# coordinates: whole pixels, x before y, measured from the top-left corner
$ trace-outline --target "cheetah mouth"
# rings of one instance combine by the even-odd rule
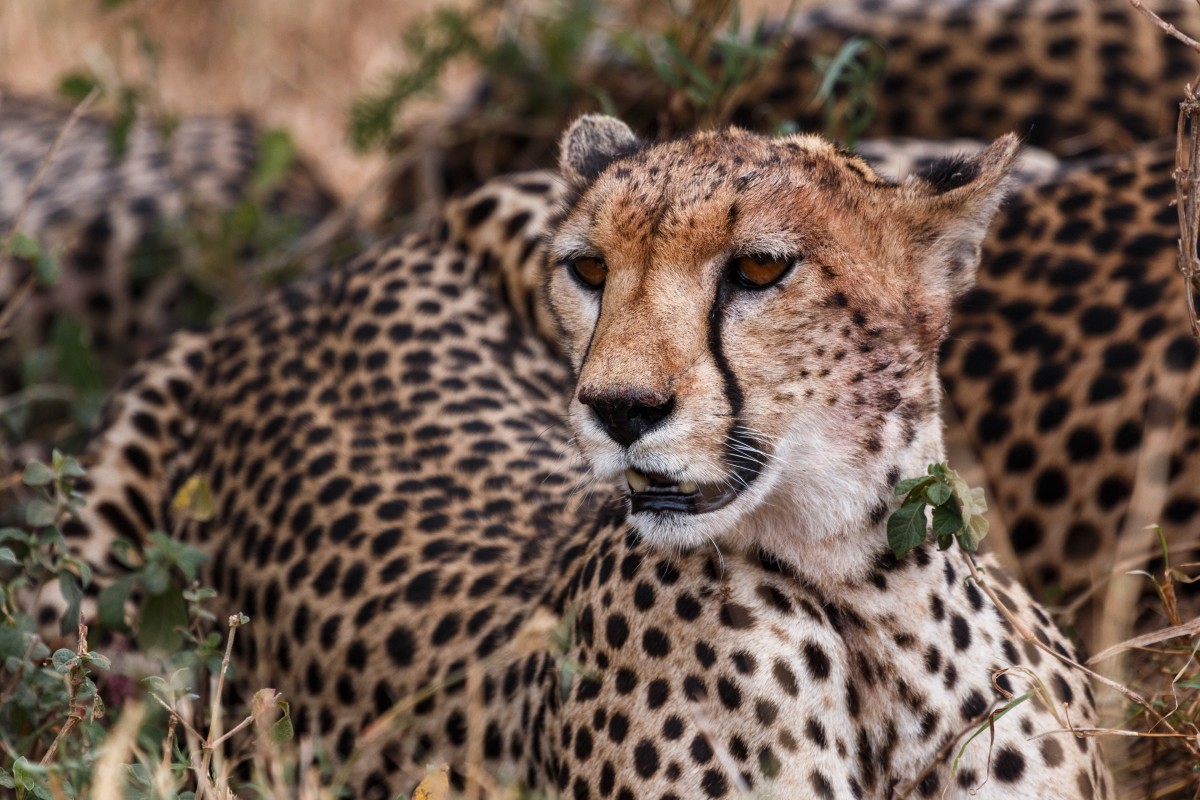
[[[701,514],[714,512],[730,504],[740,493],[740,489],[731,485],[699,484],[693,481],[676,481],[667,476],[656,473],[645,473],[629,467],[625,472],[631,506],[631,512],[635,514],[643,512]]]

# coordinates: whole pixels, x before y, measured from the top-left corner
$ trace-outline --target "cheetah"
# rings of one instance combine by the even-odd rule
[[[1064,662],[1073,652],[1039,606],[987,556],[979,560],[999,601],[1044,647],[1022,640],[974,580],[967,554],[926,544],[897,560],[884,535],[896,481],[943,457],[936,361],[953,298],[970,289],[980,247],[1018,149],[1015,136],[900,184],[880,178],[866,162],[813,136],[764,137],[732,127],[649,144],[612,117],[583,116],[563,136],[560,185],[529,174],[497,182],[449,206],[433,229],[380,246],[347,265],[285,289],[208,333],[184,333],[136,367],[113,398],[89,454],[88,505],[66,532],[90,561],[103,566],[116,535],[139,541],[152,529],[174,529],[213,557],[207,573],[227,610],[253,616],[236,656],[245,685],[273,685],[291,699],[297,733],[317,736],[351,769],[355,796],[388,797],[414,786],[428,761],[447,761],[457,788],[484,774],[569,798],[731,797],[747,787],[764,797],[1111,796],[1112,783],[1093,741],[1064,729],[1095,721],[1090,685]],[[544,292],[565,360],[531,335],[482,276],[533,261],[545,264]],[[209,482],[217,512],[211,521],[172,521],[169,498],[193,474]],[[1016,704],[995,726],[992,744],[965,737],[1030,687],[1035,673],[1053,696]],[[546,639],[547,618],[566,634]]]
[[[106,374],[116,378],[153,343],[179,326],[183,300],[179,275],[170,269],[179,259],[169,226],[231,209],[251,194],[263,133],[246,117],[184,117],[168,138],[150,121],[137,121],[126,134],[123,149],[118,148],[114,123],[99,114],[85,113],[69,129],[47,167],[39,188],[26,201],[27,189],[59,133],[64,129],[71,111],[50,100],[0,92],[0,234],[7,234],[21,213],[20,230],[60,259],[62,274],[54,286],[40,287],[23,300],[0,340],[0,396],[21,387],[21,356],[46,343],[55,317],[69,317],[81,323]],[[311,228],[335,207],[333,198],[306,164],[298,161],[264,199],[264,206],[302,231]],[[0,268],[0,309],[22,294],[29,270],[21,263],[18,269]]]

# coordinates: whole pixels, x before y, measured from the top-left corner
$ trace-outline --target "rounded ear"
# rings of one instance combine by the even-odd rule
[[[953,157],[936,163],[919,175],[908,178],[903,187],[917,228],[928,233],[925,252],[919,256],[922,270],[928,281],[953,297],[963,294],[973,285],[980,255],[980,247],[995,214],[1008,192],[1010,173],[1020,148],[1019,138],[1011,133],[1001,137],[977,155]]]
[[[561,141],[559,167],[562,174],[575,189],[581,189],[598,176],[614,159],[638,150],[643,143],[624,122],[611,116],[601,115],[583,115],[568,128]]]

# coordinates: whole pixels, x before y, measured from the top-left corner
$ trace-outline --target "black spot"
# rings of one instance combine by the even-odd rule
[[[1185,372],[1192,368],[1200,354],[1200,347],[1194,337],[1189,334],[1180,334],[1168,345],[1165,355],[1165,362],[1168,369],[1178,372]]]
[[[976,720],[983,714],[987,707],[985,699],[980,692],[976,690],[972,690],[965,699],[960,707],[960,711],[962,718],[965,722],[971,722]]]
[[[967,621],[960,615],[956,613],[951,615],[951,632],[955,648],[960,652],[967,649],[971,643],[971,632]]]
[[[669,638],[666,633],[659,629],[651,627],[646,630],[643,635],[642,642],[643,649],[647,655],[656,658],[663,658],[669,653],[670,647]]]
[[[809,641],[804,644],[802,651],[809,672],[814,680],[827,680],[831,671],[831,663],[825,651],[815,642]]]
[[[1084,309],[1079,318],[1080,329],[1086,334],[1093,335],[1100,335],[1109,333],[1116,328],[1120,321],[1120,314],[1118,310],[1110,306],[1096,305]]]
[[[1014,783],[1021,779],[1025,765],[1024,757],[1016,750],[1008,745],[998,750],[995,758],[993,770],[996,778],[1003,783]]]
[[[657,773],[659,766],[659,759],[658,752],[654,744],[647,740],[641,740],[634,749],[634,765],[637,772],[642,778],[649,778]]]
[[[1005,469],[1009,472],[1024,472],[1031,468],[1037,459],[1037,450],[1028,440],[1018,440],[1010,446],[1006,456]]]
[[[1049,468],[1042,471],[1037,477],[1035,484],[1035,496],[1039,503],[1051,505],[1061,502],[1067,495],[1069,487],[1065,476],[1061,470]]]
[[[412,663],[415,651],[415,642],[411,631],[403,627],[396,627],[386,639],[386,649],[389,656],[396,665],[402,667],[408,666]]]
[[[999,353],[991,344],[985,341],[978,341],[971,345],[964,356],[963,371],[968,377],[980,378],[989,376],[994,370],[999,360]]]
[[[497,205],[497,200],[493,197],[485,197],[471,205],[466,211],[465,221],[468,228],[476,228],[488,219],[496,209]]]
[[[1098,455],[1102,445],[1099,437],[1092,429],[1080,427],[1073,430],[1067,440],[1067,452],[1072,461],[1090,461]]]

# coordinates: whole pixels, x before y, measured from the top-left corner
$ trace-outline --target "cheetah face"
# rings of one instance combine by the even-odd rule
[[[940,453],[935,352],[946,330],[951,299],[971,283],[981,238],[1001,196],[1001,184],[1018,146],[1013,136],[1000,140],[975,161],[957,161],[931,179],[891,185],[874,175],[865,163],[816,137],[765,138],[734,129],[646,146],[622,122],[604,117],[584,117],[563,140],[562,173],[576,190],[553,237],[546,290],[578,381],[568,409],[576,440],[597,478],[622,484],[628,499],[631,524],[649,541],[670,547],[690,547],[707,540],[740,542],[792,553],[799,544],[860,531],[883,518],[879,508],[899,475],[917,474]]]

